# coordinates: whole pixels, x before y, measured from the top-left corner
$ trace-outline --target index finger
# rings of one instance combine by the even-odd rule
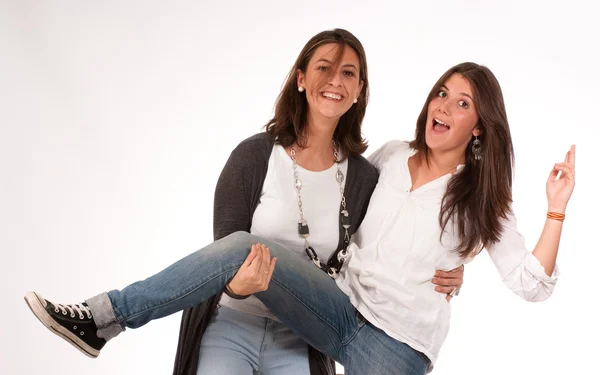
[[[247,257],[243,263],[240,268],[245,268],[249,267],[249,266],[256,257],[257,255],[256,245],[252,245],[249,253]]]
[[[261,265],[263,262],[263,252],[260,244],[255,244],[255,249],[256,255],[252,262],[250,263],[248,268],[254,272],[254,273],[258,273],[259,268],[260,269]]]
[[[574,165],[575,163],[576,150],[576,146],[574,145],[572,145],[569,152],[569,162]]]
[[[459,271],[436,271],[435,275],[433,276],[437,277],[451,279],[460,279],[461,277],[461,275],[457,272]]]

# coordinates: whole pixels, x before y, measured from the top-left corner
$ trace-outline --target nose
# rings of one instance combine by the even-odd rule
[[[441,102],[438,108],[438,112],[439,111],[447,115],[450,115],[450,111],[448,103],[448,101],[445,101]]]
[[[337,71],[329,77],[329,84],[335,87],[339,87],[342,85],[341,72],[337,72]]]

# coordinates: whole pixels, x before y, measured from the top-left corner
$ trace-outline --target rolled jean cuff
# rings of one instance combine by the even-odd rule
[[[92,313],[94,321],[97,327],[97,336],[104,339],[107,341],[115,337],[125,330],[118,321],[109,297],[107,293],[102,293],[85,301]]]

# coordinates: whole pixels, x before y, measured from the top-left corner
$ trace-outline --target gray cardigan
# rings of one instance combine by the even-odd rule
[[[214,241],[237,231],[250,231],[252,218],[259,201],[268,166],[268,161],[274,145],[274,139],[265,133],[259,133],[241,142],[232,152],[217,182],[214,203]],[[196,375],[202,336],[216,308],[222,294],[220,294],[199,305],[184,311],[182,318],[173,375]],[[378,172],[364,157],[351,155],[348,159],[347,176],[345,186],[345,194],[350,214],[351,224],[349,231],[352,236],[365,216],[369,201],[378,179]],[[311,375],[335,375],[334,361],[309,346],[309,359]],[[342,248],[344,231],[340,223],[338,250]]]

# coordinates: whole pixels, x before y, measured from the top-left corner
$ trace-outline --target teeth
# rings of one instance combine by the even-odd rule
[[[337,94],[325,92],[324,93],[323,91],[322,96],[333,99],[337,100],[341,100],[342,96]]]
[[[441,121],[436,118],[434,118],[434,121],[439,124],[445,126],[449,128],[449,127],[450,126],[445,123]]]

